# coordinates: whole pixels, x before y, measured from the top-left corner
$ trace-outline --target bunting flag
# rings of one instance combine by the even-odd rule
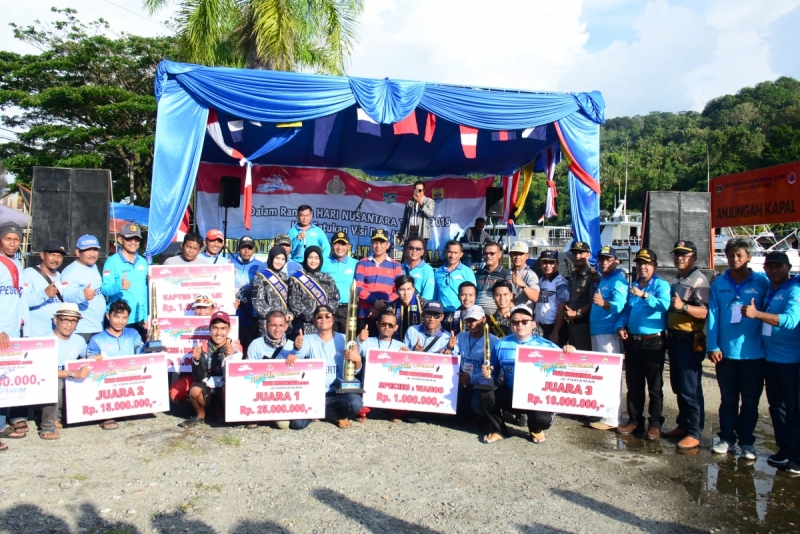
[[[515,205],[514,217],[518,216],[521,212],[523,208],[532,182],[534,171],[534,166],[536,158],[522,168],[523,183]]]
[[[434,133],[436,126],[436,116],[429,112],[427,114],[425,132],[425,136],[424,138],[427,143],[430,143],[432,141]]]
[[[187,206],[187,208],[179,224],[179,226],[174,237],[173,236],[172,242],[182,242],[185,236],[190,230],[190,226],[192,213],[191,206]]]
[[[398,135],[407,134],[419,135],[417,123],[416,114],[414,110],[406,117],[398,122],[393,124],[394,135]]]
[[[323,157],[338,113],[333,113],[333,114],[316,119],[314,129],[314,140],[313,153],[317,156]]]
[[[473,159],[477,157],[477,145],[478,129],[462,125],[459,125],[462,149],[466,158]]]
[[[546,125],[541,125],[533,128],[529,128],[525,129],[522,133],[522,138],[544,141],[546,140]]]
[[[231,136],[233,143],[240,143],[243,139],[243,120],[235,120],[227,122],[228,126]]]
[[[507,235],[512,237],[516,237],[517,235],[514,222],[513,219],[507,219]]]
[[[516,171],[513,175],[509,176],[503,177],[502,181],[503,191],[503,213],[502,220],[508,220],[511,216],[512,207],[514,206],[517,199],[520,175],[520,171]]]
[[[209,109],[207,124],[207,133],[215,142],[220,149],[233,158],[240,160],[244,159],[244,157],[237,149],[227,146],[224,140],[216,111],[213,109]]]
[[[252,203],[253,199],[252,197],[253,193],[252,189],[252,173],[249,165],[248,167],[244,186],[244,198],[243,207],[244,223],[245,229],[249,231],[251,229],[252,215]]]
[[[543,217],[545,219],[555,217],[557,217],[556,205],[555,200],[557,196],[556,186],[554,181],[554,177],[556,162],[556,158],[552,146],[547,148],[546,153],[546,166],[545,170],[547,182],[547,190],[545,207],[545,211]]]
[[[294,121],[296,122],[280,123],[276,123],[276,128],[298,128],[302,127],[303,123],[300,121]]]
[[[507,141],[516,139],[516,132],[510,131],[493,131],[491,135],[493,141]]]
[[[357,110],[357,132],[368,134],[380,137],[381,133],[380,125],[367,114],[362,108],[358,107]]]

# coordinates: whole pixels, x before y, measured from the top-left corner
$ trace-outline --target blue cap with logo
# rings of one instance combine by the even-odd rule
[[[598,257],[610,257],[616,259],[618,259],[617,251],[613,247],[607,246],[603,246],[598,253]]]
[[[79,237],[76,244],[76,248],[81,251],[92,249],[100,249],[100,244],[98,238],[92,235],[87,235]]]

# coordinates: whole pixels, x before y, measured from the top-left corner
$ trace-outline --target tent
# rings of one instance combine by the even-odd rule
[[[147,255],[154,255],[164,250],[172,240],[190,200],[200,162],[247,166],[262,165],[329,168],[357,168],[379,177],[400,173],[421,176],[481,173],[507,175],[532,162],[538,172],[544,170],[545,162],[539,155],[548,148],[556,148],[569,162],[569,190],[575,238],[588,242],[595,252],[599,249],[599,125],[604,122],[604,103],[601,93],[542,93],[385,79],[373,79],[210,67],[162,61],[158,67],[154,89],[158,103]]]

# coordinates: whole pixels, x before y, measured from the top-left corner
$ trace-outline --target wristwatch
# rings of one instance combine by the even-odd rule
[[[644,292],[643,292],[641,296],[642,299],[644,300],[648,299],[650,295],[648,293]]]
[[[74,379],[74,373],[73,371],[69,371],[68,376],[68,378],[72,379],[73,377]]]
[[[684,303],[682,307],[681,306],[681,311],[683,312],[687,312],[688,308],[688,304]]]

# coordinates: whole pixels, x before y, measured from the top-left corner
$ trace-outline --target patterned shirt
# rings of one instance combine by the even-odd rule
[[[390,302],[398,298],[394,288],[394,280],[403,274],[401,265],[387,257],[379,264],[370,256],[361,260],[356,267],[355,279],[357,284],[359,297],[358,314],[360,318],[365,318],[377,300],[384,300]]]

